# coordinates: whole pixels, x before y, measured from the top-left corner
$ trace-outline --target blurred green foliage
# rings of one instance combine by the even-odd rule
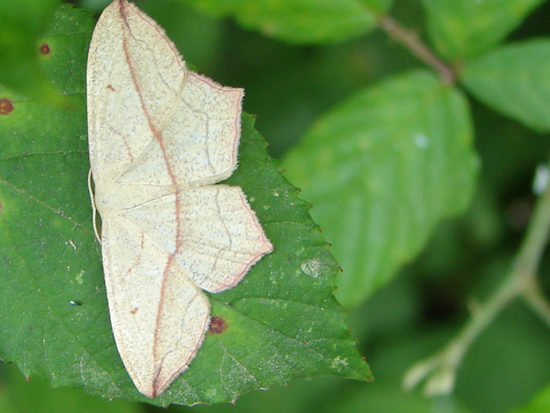
[[[530,187],[536,167],[548,161],[548,109],[550,105],[550,60],[548,56],[550,3],[532,0],[396,0],[390,9],[388,1],[346,0],[346,7],[362,7],[363,19],[353,16],[346,27],[346,13],[338,14],[338,24],[319,23],[309,37],[308,25],[299,25],[306,12],[283,7],[288,2],[149,0],[138,5],[162,25],[189,62],[220,83],[246,88],[245,111],[258,114],[256,126],[270,144],[270,153],[282,161],[293,184],[303,188],[302,199],[314,201],[313,218],[323,229],[343,270],[339,282],[358,281],[340,298],[351,310],[347,321],[377,380],[369,383],[317,378],[242,396],[234,407],[226,405],[192,407],[199,411],[332,412],[539,412],[548,411],[548,390],[542,391],[550,382],[550,332],[521,302],[513,305],[473,344],[458,374],[456,391],[451,396],[425,400],[416,392],[405,394],[401,388],[402,375],[412,363],[433,353],[453,337],[468,316],[468,305],[489,295],[509,268],[536,199]],[[362,183],[410,173],[394,160],[372,175],[364,158],[350,166],[350,141],[371,144],[370,136],[379,136],[384,121],[397,124],[404,109],[398,105],[381,113],[359,131],[346,134],[319,133],[343,125],[345,133],[357,124],[345,123],[359,98],[391,86],[399,92],[407,88],[395,80],[412,74],[411,69],[423,68],[421,78],[434,77],[413,55],[376,27],[376,18],[385,12],[416,32],[429,46],[455,69],[459,80],[444,93],[466,95],[465,120],[456,123],[459,129],[471,127],[471,146],[464,150],[464,166],[441,157],[423,158],[419,165],[434,169],[424,176],[451,179],[445,191],[422,197],[425,211],[432,211],[438,196],[449,202],[458,197],[454,220],[440,221],[449,214],[432,215],[434,223],[411,232],[406,208],[410,202],[398,197],[408,185],[384,186],[386,199],[392,192],[400,202],[393,208],[377,205],[381,212],[401,211],[397,217],[386,216],[387,222],[399,222],[392,237],[417,235],[423,239],[407,253],[390,248],[408,244],[384,241],[390,246],[377,253],[378,237],[388,237],[383,231],[371,234],[367,222],[350,221],[359,241],[343,247],[349,227],[338,224],[342,210],[351,205],[330,193],[336,185],[323,185],[323,179],[347,179],[335,172],[342,171]],[[417,111],[422,121],[439,121],[437,130],[450,131],[457,113],[453,106],[438,104],[435,111],[426,106],[405,109]],[[380,261],[394,269],[378,279],[365,279],[364,267],[348,265],[348,253],[358,263],[374,252]],[[451,180],[471,167],[472,151],[479,159],[480,170],[467,175],[478,188],[471,196],[461,196]],[[0,405],[23,412],[16,399],[6,397],[20,374],[12,368],[3,371]],[[87,0],[79,4],[98,13],[108,2]],[[354,185],[338,187],[349,200],[361,195]],[[389,136],[379,153],[391,153],[400,144]],[[45,24],[34,25],[25,42],[37,41]],[[15,77],[14,66],[0,68],[3,82]],[[549,261],[544,259],[539,273],[548,287]],[[317,155],[323,151],[334,155],[338,148],[340,155],[326,164]],[[373,208],[379,200],[368,198],[356,213]],[[89,397],[81,389],[68,390],[85,400]],[[294,1],[306,10],[308,5],[326,2]],[[257,14],[273,12],[269,4],[280,6],[275,16]],[[20,86],[21,94],[39,86]],[[168,411],[184,411],[187,407],[171,406]],[[311,13],[330,21],[330,15]],[[68,398],[59,396],[60,407]],[[34,12],[23,7],[21,14]]]
[[[15,0],[0,2],[0,25],[2,32],[0,39],[0,56],[2,64],[0,66],[0,77],[4,85],[17,89],[31,97],[40,99],[51,104],[61,104],[62,100],[58,92],[49,82],[38,62],[36,50],[40,45],[39,38],[49,26],[54,12],[60,1],[56,0]]]

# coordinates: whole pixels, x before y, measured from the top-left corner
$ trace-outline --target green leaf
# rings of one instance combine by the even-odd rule
[[[459,61],[482,53],[501,41],[512,31],[521,24],[522,20],[536,7],[545,0],[423,0],[428,16],[428,26],[430,39],[442,56],[452,61]]]
[[[0,358],[15,363],[25,375],[46,377],[54,386],[83,387],[89,392],[109,399],[119,397],[160,405],[229,402],[244,392],[315,375],[329,375],[364,380],[371,378],[368,366],[361,358],[344,323],[345,313],[333,296],[333,279],[338,267],[308,213],[309,205],[297,198],[297,190],[284,179],[265,151],[265,143],[253,127],[253,117],[244,114],[238,168],[227,184],[242,186],[275,248],[273,253],[263,258],[237,287],[224,293],[211,295],[212,315],[222,318],[228,328],[220,334],[210,333],[189,369],[159,398],[151,400],[137,392],[119,358],[111,332],[101,265],[100,248],[93,235],[87,181],[89,166],[86,141],[85,72],[86,58],[93,22],[89,15],[65,5],[59,9],[51,31],[45,39],[52,49],[47,69],[52,81],[62,86],[69,103],[68,109],[52,108],[4,89],[1,93],[13,104],[13,111],[0,117],[0,288],[3,292],[0,302]]]
[[[38,42],[47,27],[60,0],[15,0],[0,2],[0,83],[33,97],[52,103],[61,104],[62,100],[49,82],[41,65],[41,61],[47,59],[49,54],[47,46]]]
[[[525,124],[526,126],[542,132],[550,130],[550,79],[548,75],[550,71],[550,39],[539,39],[502,47],[471,62],[465,67],[461,77],[470,92],[489,106]]]
[[[549,385],[534,397],[532,401],[526,406],[518,409],[514,409],[512,413],[546,413],[550,411],[550,386]]]
[[[264,35],[286,41],[290,43],[330,43],[342,41],[361,36],[372,30],[376,27],[377,16],[386,11],[390,4],[391,0],[280,0],[276,1],[268,0],[185,0],[199,9],[219,17],[229,15],[234,16],[243,27],[261,31]]]
[[[332,110],[314,127],[299,146],[287,156],[283,164],[289,177],[304,189],[304,198],[315,204],[311,214],[322,227],[327,239],[334,244],[332,251],[344,270],[337,277],[337,298],[346,306],[355,306],[392,278],[398,269],[412,259],[424,246],[434,227],[441,219],[458,214],[468,205],[474,188],[478,161],[472,146],[472,128],[467,104],[462,94],[457,90],[442,84],[427,72],[414,72],[387,81],[372,89],[364,91]]]

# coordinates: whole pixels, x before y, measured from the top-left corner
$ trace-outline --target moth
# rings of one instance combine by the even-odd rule
[[[101,250],[111,322],[118,351],[131,378],[139,391],[151,399],[158,396],[189,366],[203,342],[210,320],[210,303],[204,291],[215,293],[234,287],[257,261],[274,249],[240,187],[215,184],[231,176],[237,165],[243,90],[222,86],[210,79],[190,71],[174,45],[155,21],[126,0],[114,0],[102,13],[93,33],[87,63],[87,100],[89,153],[94,186],[93,204],[101,216]]]

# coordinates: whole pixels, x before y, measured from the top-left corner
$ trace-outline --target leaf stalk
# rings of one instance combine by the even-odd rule
[[[405,389],[411,389],[425,379],[424,393],[429,396],[444,395],[452,392],[455,384],[456,372],[471,344],[485,329],[510,302],[519,297],[523,298],[532,310],[550,327],[550,304],[543,295],[536,277],[536,273],[542,254],[547,243],[550,230],[550,185],[548,185],[542,196],[538,201],[524,239],[508,275],[490,297],[473,311],[471,317],[456,337],[440,351],[434,355],[413,365],[404,376],[403,385]]]
[[[444,83],[449,85],[454,83],[456,79],[456,75],[452,69],[444,62],[432,52],[428,46],[420,40],[416,32],[407,29],[390,16],[386,15],[380,17],[379,22],[380,27],[384,30],[394,39],[402,44],[427,65],[432,68],[437,72]]]

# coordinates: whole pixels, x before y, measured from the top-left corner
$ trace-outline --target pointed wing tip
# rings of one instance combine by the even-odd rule
[[[163,394],[166,389],[171,385],[172,381],[168,381],[164,380],[165,381],[160,381],[156,380],[153,384],[151,391],[150,396],[146,394],[147,397],[151,398],[155,398],[160,395]]]
[[[164,393],[171,384],[176,377],[178,377],[179,373],[169,379],[157,377],[150,381],[145,384],[139,383],[134,382],[139,392],[149,398],[153,399],[159,396]]]
[[[138,391],[142,394],[151,399],[153,399],[157,397],[160,393],[155,389],[151,388],[143,389],[139,389],[138,387]]]
[[[265,255],[270,254],[274,250],[273,246],[269,240],[264,233],[264,239],[262,243],[262,248],[259,248],[256,253],[243,268],[239,275],[234,278],[231,283],[227,284],[220,284],[215,288],[206,290],[213,293],[219,293],[227,290],[233,288],[239,284],[246,275],[250,272],[251,268],[261,260]]]
[[[264,233],[264,241],[265,251],[263,251],[260,255],[261,258],[264,254],[265,255],[269,254],[274,251],[274,249],[273,245]]]
[[[189,367],[190,362],[194,359],[200,345],[199,345],[194,353],[188,357],[185,363],[182,364],[178,363],[178,368],[168,366],[164,363],[160,363],[153,374],[142,377],[142,380],[137,380],[131,375],[132,380],[139,392],[149,398],[153,399],[163,394],[181,374],[183,374]],[[204,340],[204,333],[200,344]]]
[[[253,265],[265,256],[273,252],[274,251],[274,247],[272,243],[261,226],[258,219],[257,225],[259,226],[258,232],[261,238],[260,242],[261,246],[258,250],[249,267]],[[257,221],[257,216],[256,219]]]
[[[161,394],[166,388],[158,388],[156,380],[150,380],[152,381],[147,380],[146,382],[137,382],[132,376],[132,380],[138,391],[145,396],[151,399],[155,398]]]

